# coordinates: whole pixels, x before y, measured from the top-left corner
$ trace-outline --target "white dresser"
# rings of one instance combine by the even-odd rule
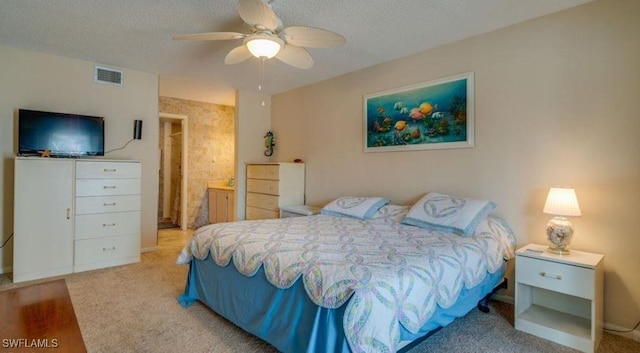
[[[136,262],[140,261],[140,234],[141,166],[140,161],[123,161],[92,159],[68,159],[25,157],[18,157],[15,162],[14,205],[14,233],[13,282],[19,282],[82,271]]]
[[[304,193],[305,165],[301,163],[255,163],[247,165],[246,204],[246,220],[279,218],[280,208],[284,206],[300,205],[304,204]]]
[[[75,244],[74,267],[75,272],[136,262],[140,261],[140,221],[141,167],[140,163],[119,161],[107,162],[80,161],[76,163],[75,204]]]

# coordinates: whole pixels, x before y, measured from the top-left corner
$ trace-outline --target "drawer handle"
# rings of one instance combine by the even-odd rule
[[[103,186],[103,189],[116,189],[116,186]]]
[[[116,204],[116,202],[111,202],[113,203],[103,203],[103,206],[115,206]]]
[[[104,168],[104,172],[116,172],[117,170],[115,168],[111,169],[107,168]]]
[[[112,227],[116,225],[115,221],[114,223],[108,224],[102,224],[103,227]]]
[[[103,249],[101,250],[106,251],[112,251],[116,249],[116,247],[114,246],[110,246],[112,247],[103,247]]]
[[[562,279],[562,275],[550,274],[546,272],[540,272],[540,274],[541,276],[550,278],[560,280]]]

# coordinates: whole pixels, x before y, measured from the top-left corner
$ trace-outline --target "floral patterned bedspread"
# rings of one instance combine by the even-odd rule
[[[263,265],[268,281],[278,288],[288,288],[301,276],[310,299],[319,306],[335,309],[348,301],[343,323],[343,328],[351,350],[355,352],[389,351],[394,353],[400,338],[400,324],[413,334],[426,323],[438,305],[445,308],[454,304],[463,286],[469,288],[478,284],[488,272],[493,273],[502,266],[503,260],[514,256],[515,239],[509,227],[497,218],[487,217],[478,227],[474,236],[465,237],[401,224],[399,215],[407,209],[392,210],[369,221],[323,215],[267,220],[212,224],[198,229],[177,260],[178,264],[187,264],[194,258],[205,259],[209,254],[218,265],[226,266],[231,260],[242,275],[253,276]]]

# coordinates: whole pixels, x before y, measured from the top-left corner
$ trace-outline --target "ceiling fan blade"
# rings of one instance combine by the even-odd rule
[[[275,32],[281,22],[270,6],[261,0],[239,0],[238,12],[240,16],[245,22],[253,27],[264,28]]]
[[[291,44],[302,47],[325,48],[343,45],[346,43],[346,39],[341,35],[327,30],[309,27],[296,26],[298,27],[287,27],[281,32],[281,36],[285,42]]]
[[[182,35],[174,36],[173,39],[178,40],[225,40],[240,39],[246,37],[247,35],[242,33],[234,32],[210,32],[206,33],[201,33]]]
[[[249,51],[245,44],[232,49],[225,58],[224,63],[230,65],[236,64],[244,61],[253,56]]]
[[[310,69],[314,64],[313,60],[309,53],[304,49],[300,47],[293,45],[285,44],[278,54],[275,57],[284,63],[295,67],[301,69]]]

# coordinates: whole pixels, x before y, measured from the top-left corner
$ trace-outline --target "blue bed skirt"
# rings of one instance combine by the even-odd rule
[[[346,303],[337,309],[331,309],[320,307],[313,303],[306,293],[303,282],[299,278],[289,289],[278,289],[268,282],[262,268],[252,277],[247,277],[239,273],[232,263],[222,268],[208,258],[204,260],[195,259],[191,262],[184,294],[177,299],[183,307],[188,307],[198,300],[236,325],[248,332],[266,341],[282,352],[351,352],[342,329],[343,319]],[[432,318],[415,334],[408,332],[401,325],[401,341],[412,341],[424,336],[433,330],[447,325],[457,318],[463,316],[476,307],[478,301],[491,292],[500,282],[504,274],[504,266],[499,270],[486,276],[483,282],[470,289],[464,288],[455,304],[445,309],[438,306]]]

